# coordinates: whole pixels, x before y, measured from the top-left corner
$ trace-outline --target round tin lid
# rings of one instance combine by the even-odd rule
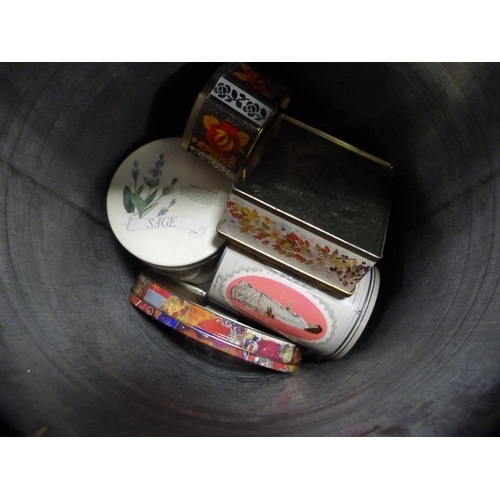
[[[196,265],[208,259],[222,247],[225,241],[216,234],[216,226],[223,214],[231,185],[229,179],[195,156],[187,154],[180,148],[180,138],[169,138],[155,141],[143,146],[127,157],[117,170],[111,182],[107,197],[107,213],[112,230],[119,241],[130,253],[149,264],[166,268],[182,268]]]

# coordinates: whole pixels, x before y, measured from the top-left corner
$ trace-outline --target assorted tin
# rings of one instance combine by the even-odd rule
[[[217,258],[225,242],[217,235],[216,226],[223,212],[230,190],[230,180],[225,176],[194,156],[185,154],[180,145],[180,138],[169,138],[152,142],[138,149],[125,159],[116,172],[111,182],[107,197],[107,213],[112,230],[119,241],[128,251],[145,263],[177,278],[196,283],[210,279]]]
[[[392,166],[384,161],[285,115],[280,115],[243,166],[233,184],[225,213],[218,227],[219,234],[230,241],[269,260],[322,287],[348,295],[353,293],[357,284],[374,266],[383,253],[390,205],[392,178]]]
[[[198,303],[200,300],[191,292],[188,300],[187,294],[183,293],[181,285],[169,282],[161,285],[141,272],[132,290],[133,295],[142,300],[147,304],[171,319],[169,326],[176,324],[175,328],[185,334],[186,329],[192,329],[217,339],[231,346],[242,350],[254,356],[282,364],[293,365],[299,365],[301,358],[301,352],[299,347],[285,340],[249,327],[229,317]],[[177,328],[177,322],[181,325]]]
[[[183,149],[194,154],[232,178],[246,157],[250,154],[264,128],[270,123],[280,110],[286,107],[290,99],[290,93],[286,88],[264,75],[254,67],[244,63],[225,65],[215,74],[198,96],[187,123],[182,140]]]
[[[232,246],[225,249],[208,294],[209,299],[239,314],[249,318],[324,356],[335,358],[341,358],[351,349],[362,333],[372,312],[378,293],[380,281],[378,269],[372,268],[358,286],[354,294],[348,297],[337,294],[329,294],[275,268]]]
[[[143,146],[123,161],[112,179],[107,198],[108,217],[113,232],[123,246],[146,265],[133,287],[129,300],[133,305],[162,323],[199,342],[246,361],[278,371],[295,372],[301,360],[301,349],[291,342],[246,325],[210,305],[215,304],[330,359],[342,358],[354,345],[365,328],[376,301],[381,280],[375,264],[383,255],[392,187],[392,165],[376,157],[281,113],[290,101],[290,92],[246,63],[224,65],[199,94],[181,138],[162,139]]]

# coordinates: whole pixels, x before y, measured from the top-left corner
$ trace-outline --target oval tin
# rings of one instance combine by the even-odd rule
[[[351,296],[334,295],[326,292],[268,265],[231,246],[225,249],[208,294],[209,299],[262,325],[324,356],[338,359],[348,353],[362,333],[373,310],[378,293],[380,282],[379,270],[373,267]]]

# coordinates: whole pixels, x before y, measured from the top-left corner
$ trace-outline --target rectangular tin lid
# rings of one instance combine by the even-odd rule
[[[335,138],[282,114],[271,130],[248,160],[233,185],[233,192],[298,224],[327,239],[340,240],[356,249],[376,258],[382,257],[389,213],[392,183],[392,165]]]

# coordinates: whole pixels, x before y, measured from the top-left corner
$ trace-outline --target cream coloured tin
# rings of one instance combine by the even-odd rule
[[[312,281],[316,285],[348,295],[354,292],[356,286],[382,256],[390,207],[392,180],[392,165],[290,117],[280,115],[243,166],[233,184],[226,211],[218,227],[219,234],[235,244],[266,258],[290,272]]]
[[[211,258],[194,266],[188,266],[185,268],[175,268],[175,269],[146,265],[145,268],[146,272],[149,270],[169,278],[189,284],[194,285],[198,285],[205,284],[213,279],[217,265],[222,253],[222,248]]]
[[[378,269],[374,267],[370,269],[365,279],[361,281],[353,294],[349,296],[328,293],[272,267],[237,248],[229,246],[225,250],[208,294],[208,298],[234,312],[251,319],[268,328],[283,335],[291,340],[324,356],[337,359],[343,357],[354,345],[363,331],[373,310],[379,290],[380,280]]]
[[[193,155],[188,155],[180,148],[180,137],[156,140],[140,148],[127,157],[116,171],[109,187],[107,198],[107,212],[110,225],[119,242],[132,254],[145,263],[179,279],[198,281],[210,278],[210,269],[224,245],[224,240],[217,235],[216,226],[224,210],[230,189],[230,179]]]

